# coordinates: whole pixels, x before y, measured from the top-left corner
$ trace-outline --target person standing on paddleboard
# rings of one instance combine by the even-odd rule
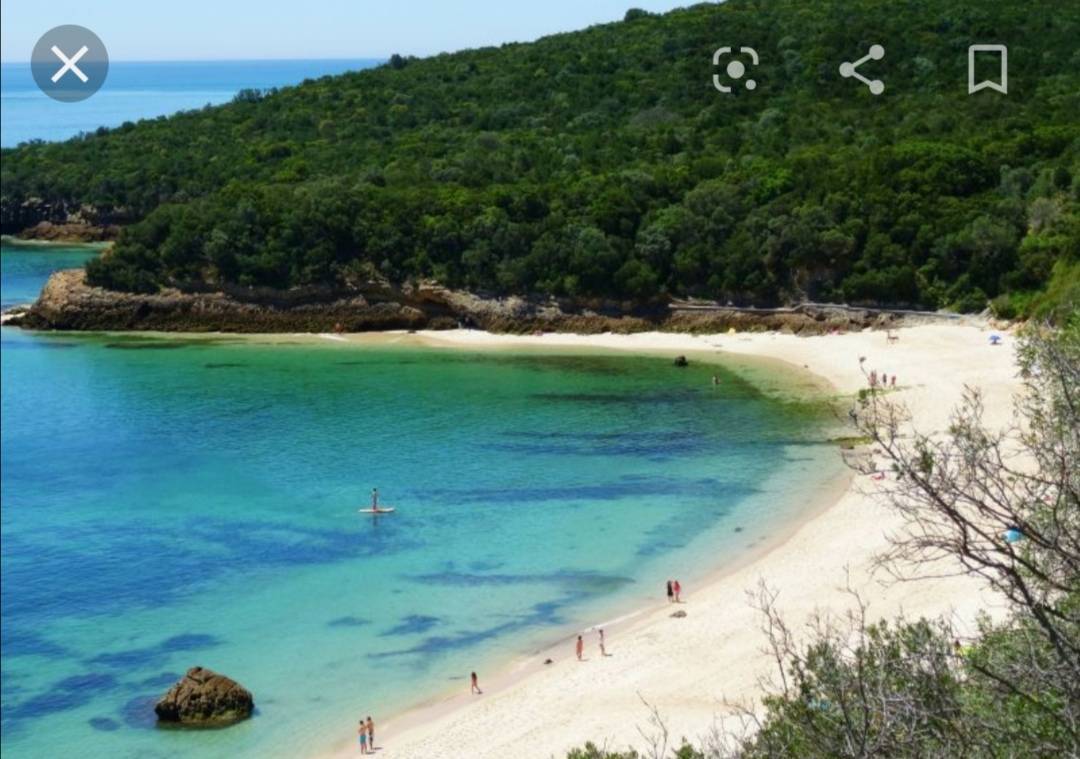
[[[378,492],[377,488],[372,488],[372,511],[378,511]]]

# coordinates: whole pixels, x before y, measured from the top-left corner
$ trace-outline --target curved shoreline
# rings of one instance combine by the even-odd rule
[[[849,475],[836,489],[815,493],[805,519],[796,520],[766,546],[712,572],[687,600],[685,619],[670,619],[670,607],[661,600],[636,609],[605,630],[613,657],[581,663],[574,662],[568,640],[509,663],[495,675],[484,676],[485,696],[450,695],[448,689],[395,716],[379,720],[381,757],[551,757],[591,740],[614,749],[641,742],[639,729],[648,729],[649,714],[641,699],[656,707],[666,720],[673,745],[683,736],[693,741],[736,703],[754,703],[760,693],[758,678],[771,672],[768,659],[761,656],[757,619],[744,596],[762,578],[780,591],[781,608],[796,628],[817,609],[844,610],[849,599],[838,589],[847,583],[872,595],[871,614],[882,616],[954,613],[962,626],[971,623],[977,610],[994,606],[992,596],[968,577],[880,587],[870,571],[874,553],[885,545],[885,534],[899,523],[871,499],[870,486]],[[900,393],[924,429],[942,429],[965,383],[983,386],[994,424],[1006,421],[1016,386],[1013,349],[988,350],[984,339],[990,325],[966,324],[904,328],[894,346],[879,332],[810,337],[763,333],[699,337],[678,334],[501,336],[467,331],[419,333],[426,344],[460,347],[521,347],[600,348],[656,353],[709,351],[781,362],[824,380],[840,394],[850,395],[864,385],[858,358],[866,355],[872,368],[901,373]],[[343,738],[330,753],[311,747],[315,756],[346,757],[356,753],[351,740]],[[555,662],[547,667],[540,663],[551,653]]]
[[[545,659],[566,663],[570,659],[575,636],[595,634],[598,629],[604,629],[609,648],[618,651],[619,640],[675,610],[692,608],[692,597],[708,591],[725,579],[757,563],[773,551],[780,549],[807,523],[817,518],[837,503],[852,482],[853,473],[843,472],[830,480],[828,489],[818,494],[798,517],[785,523],[765,539],[707,572],[690,584],[695,590],[677,608],[664,600],[652,600],[646,605],[636,604],[612,619],[597,621],[585,627],[562,632],[530,653],[516,655],[502,663],[493,673],[485,675],[481,681],[485,697],[495,696],[545,671]],[[380,734],[391,733],[408,740],[410,733],[421,732],[430,721],[451,717],[470,706],[474,700],[472,696],[461,692],[465,681],[464,676],[461,684],[449,685],[407,708],[380,721]],[[352,741],[340,741],[340,746],[330,751],[319,751],[311,755],[315,759],[343,759],[354,756]],[[378,752],[387,756],[415,756],[411,753],[399,753],[395,738]],[[586,655],[595,650],[595,640],[590,639]],[[438,756],[455,757],[460,755],[451,750]],[[537,753],[537,757],[547,757],[547,753]]]
[[[757,616],[747,606],[743,593],[764,576],[779,589],[789,619],[796,627],[816,608],[843,609],[842,585],[850,565],[859,587],[875,589],[871,614],[888,617],[903,607],[913,614],[946,612],[954,605],[963,623],[990,597],[965,581],[903,586],[879,593],[865,573],[867,559],[895,521],[868,499],[865,490],[876,485],[850,478],[840,494],[817,489],[810,500],[813,513],[786,523],[764,546],[714,570],[703,583],[691,583],[686,619],[673,620],[664,602],[645,602],[606,629],[613,658],[575,664],[566,637],[550,648],[557,663],[543,668],[541,652],[513,658],[494,676],[482,671],[483,699],[444,690],[411,709],[379,717],[381,757],[491,756],[554,757],[591,739],[612,749],[641,741],[637,728],[647,727],[648,713],[638,694],[662,710],[675,743],[681,735],[694,739],[734,702],[753,699],[759,691],[756,678],[770,667],[758,654]],[[965,382],[984,386],[991,424],[1009,415],[1016,386],[1013,341],[1007,333],[1003,347],[987,348],[988,323],[901,329],[899,344],[888,343],[882,331],[811,337],[766,333],[700,336],[660,333],[520,337],[465,331],[347,335],[194,335],[206,339],[302,343],[320,341],[333,351],[363,343],[437,346],[452,350],[521,350],[628,351],[655,355],[722,356],[727,359],[763,367],[765,376],[782,365],[791,377],[817,385],[816,377],[846,396],[864,385],[858,358],[866,355],[869,368],[901,374],[899,393],[909,403],[924,429],[941,429]],[[305,723],[309,750],[327,756],[326,720],[321,717],[315,730]],[[354,743],[343,736],[329,756],[355,756]],[[351,721],[332,725],[333,732],[346,737]],[[173,333],[146,336],[165,340],[181,337]],[[595,654],[595,639],[589,638],[590,655]],[[348,702],[363,700],[359,691]]]

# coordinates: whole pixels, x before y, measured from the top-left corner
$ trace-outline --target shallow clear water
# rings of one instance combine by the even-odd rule
[[[454,350],[388,345],[374,348],[283,335],[278,344],[242,339],[30,334],[4,327],[2,355],[2,527],[3,749],[6,756],[167,757],[297,756],[315,752],[349,735],[356,716],[385,714],[465,682],[464,677],[662,594],[664,578],[678,575],[692,594],[694,580],[749,551],[806,509],[810,494],[841,467],[818,414],[758,390],[746,371],[621,354]],[[254,719],[226,730],[197,733],[154,729],[151,704],[186,668],[197,664],[223,671],[253,690],[259,710]],[[4,247],[4,302],[9,300],[8,272],[52,269],[57,251],[17,249]],[[376,521],[355,512],[374,485],[399,512]]]
[[[380,62],[375,59],[314,59],[310,60],[112,62],[103,88],[85,101],[65,103],[52,100],[41,92],[34,83],[29,63],[0,63],[0,146],[9,147],[32,139],[61,140],[105,126],[114,127],[124,123],[227,102],[241,89],[264,89],[298,84],[304,80],[373,66]]]
[[[101,246],[89,245],[51,245],[35,243],[18,243],[5,238],[0,245],[3,254],[0,258],[0,310],[7,309],[13,306],[29,304],[37,298],[48,275],[55,270],[78,267],[99,254]]]

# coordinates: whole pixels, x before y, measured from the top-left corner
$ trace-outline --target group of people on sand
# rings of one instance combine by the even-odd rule
[[[371,716],[367,716],[366,720],[363,719],[359,720],[358,737],[360,749],[360,753],[364,754],[375,753],[376,749],[374,735],[374,724]]]
[[[666,593],[669,602],[677,603],[681,603],[681,585],[677,579],[673,580],[668,580],[666,584]]]
[[[894,373],[891,377],[887,374],[883,372],[879,374],[877,370],[871,370],[869,377],[869,383],[872,388],[880,387],[884,389],[890,387],[895,388],[897,377]]]
[[[578,635],[575,646],[575,650],[576,658],[580,661],[584,661],[584,642],[583,635]],[[606,650],[605,634],[603,628],[597,628],[600,653],[602,657],[610,656]]]

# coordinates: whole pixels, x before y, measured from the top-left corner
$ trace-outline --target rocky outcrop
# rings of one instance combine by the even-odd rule
[[[232,679],[201,667],[193,667],[156,703],[154,710],[160,722],[195,727],[216,727],[229,724],[248,718],[252,713],[254,706],[252,694]]]
[[[347,289],[309,288],[285,291],[236,287],[212,292],[167,288],[153,294],[120,293],[88,285],[84,270],[65,270],[52,274],[36,303],[7,323],[31,328],[74,330],[156,330],[165,331],[282,332],[375,331],[395,329],[441,329],[466,326],[501,332],[530,332],[538,330],[557,330],[593,333],[612,330],[626,332],[655,328],[655,320],[616,312],[609,315],[586,309],[567,311],[552,301],[530,301],[520,298],[486,299],[467,293],[456,292],[428,282],[395,287],[380,281]]]
[[[178,289],[166,289],[154,294],[123,293],[87,285],[83,269],[57,271],[48,280],[38,300],[26,313],[9,323],[40,329],[91,330],[127,330],[260,332],[306,331],[319,332],[341,329],[353,331],[421,328],[431,321],[422,311],[399,302],[368,299],[360,292],[344,296],[331,292],[313,292],[302,298],[282,292],[277,299],[266,291],[251,291],[245,299],[240,292],[185,292]]]
[[[114,240],[119,232],[119,227],[115,225],[106,225],[100,226],[81,223],[56,223],[48,221],[42,221],[33,226],[22,230],[19,234],[19,239],[58,242],[102,242]]]
[[[116,239],[121,224],[131,221],[131,215],[124,208],[101,208],[88,204],[75,203],[62,200],[47,200],[36,197],[20,199],[0,197],[0,232],[28,239],[90,242]]]
[[[461,326],[506,333],[552,331],[588,334],[607,332],[627,333],[654,330],[701,333],[768,330],[807,334],[895,325],[895,316],[841,308],[760,310],[751,312],[734,308],[686,311],[669,308],[666,303],[639,305],[600,301],[579,302],[523,297],[485,298],[473,293],[452,290],[427,281],[396,286],[384,281],[363,283],[347,288],[313,287],[284,291],[233,286],[222,290],[167,288],[152,294],[116,292],[87,284],[84,270],[64,270],[51,275],[37,302],[7,323],[37,329],[86,330],[147,330],[201,332],[350,332],[401,329],[443,329]]]

